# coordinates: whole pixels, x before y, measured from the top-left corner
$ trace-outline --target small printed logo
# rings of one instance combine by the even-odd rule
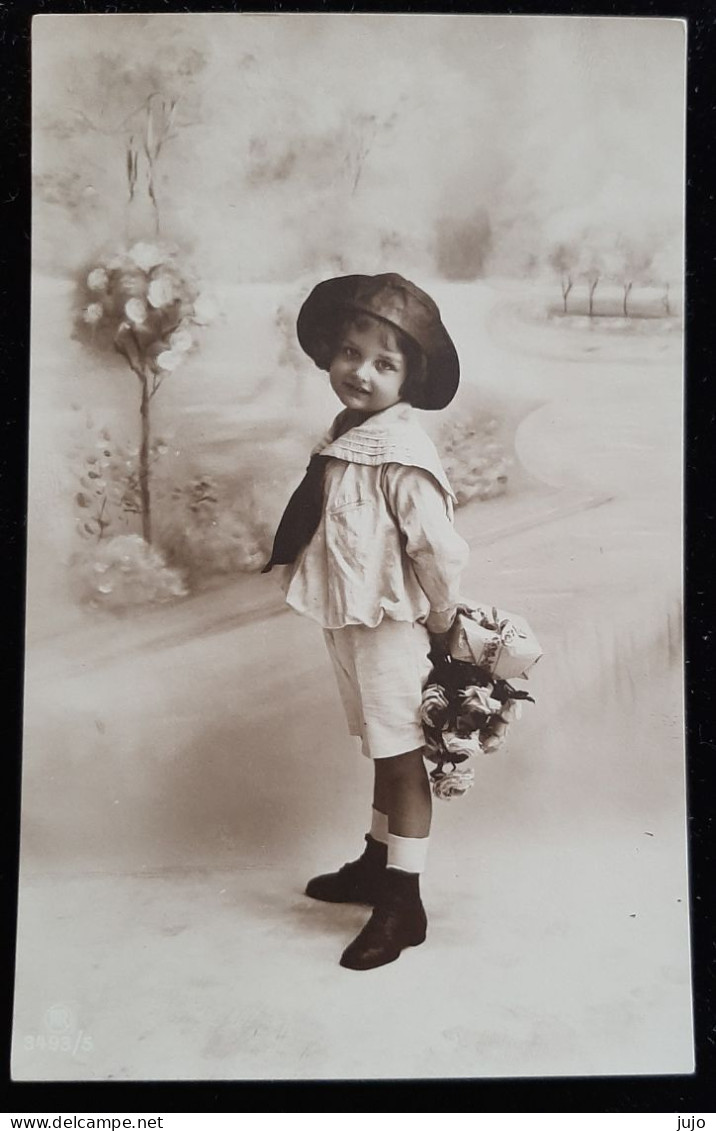
[[[71,1006],[61,1002],[57,1002],[45,1010],[42,1021],[42,1031],[34,1034],[28,1032],[23,1039],[23,1048],[29,1052],[37,1052],[66,1053],[73,1057],[93,1051],[94,1043],[92,1036],[79,1027],[75,1011]]]
[[[61,1003],[58,1003],[48,1008],[44,1016],[44,1023],[45,1027],[49,1032],[58,1034],[67,1033],[72,1029],[74,1020],[72,1010],[68,1006]]]

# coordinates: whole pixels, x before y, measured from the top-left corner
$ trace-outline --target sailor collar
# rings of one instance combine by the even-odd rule
[[[336,432],[340,430],[340,423],[346,419],[346,412],[339,414],[328,433],[313,450],[312,454],[340,459],[348,462],[374,466],[389,463],[395,463],[419,468],[431,474],[450,498],[455,502],[456,498],[450,485],[433,442],[415,420],[412,407],[404,402],[399,403],[369,417],[363,422],[334,439]]]

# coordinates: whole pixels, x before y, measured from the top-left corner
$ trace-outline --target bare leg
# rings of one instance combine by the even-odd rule
[[[368,970],[396,960],[405,948],[421,944],[426,938],[427,919],[420,895],[419,883],[429,836],[432,804],[428,777],[420,748],[397,756],[376,760],[374,764],[375,780],[374,804],[388,814],[389,834],[387,866],[371,918],[342,955],[341,965],[354,970]]]
[[[422,747],[394,757],[377,759],[374,764],[375,782],[373,803],[375,808],[388,815],[390,833],[401,837],[424,838],[429,835],[432,811],[430,786],[422,755]]]

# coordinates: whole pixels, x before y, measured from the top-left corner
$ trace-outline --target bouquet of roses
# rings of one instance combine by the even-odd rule
[[[477,664],[473,653],[466,652],[465,643],[464,618],[474,619],[479,626],[486,618],[484,607],[468,608],[462,606],[456,622],[448,637],[447,648],[443,653],[434,647],[431,653],[433,667],[422,696],[421,717],[425,738],[425,757],[435,765],[430,774],[434,795],[444,800],[463,795],[474,783],[474,770],[466,763],[479,753],[490,754],[504,745],[510,724],[521,716],[521,701],[535,702],[527,691],[516,688],[495,670],[495,665]],[[524,649],[524,640],[529,640],[532,654],[522,661],[521,675],[526,676],[526,670],[534,664],[541,654],[539,646],[523,620],[518,623],[525,628],[520,646]],[[498,610],[492,610],[487,619],[490,630],[500,632],[509,640],[510,632],[506,630],[506,623],[513,627],[509,614],[498,614]]]

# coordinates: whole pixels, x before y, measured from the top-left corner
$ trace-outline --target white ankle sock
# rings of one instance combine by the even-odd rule
[[[411,873],[422,873],[425,869],[429,838],[407,838],[390,833],[388,837],[388,867]]]
[[[387,845],[389,836],[388,819],[387,815],[374,808],[372,810],[372,818],[370,832],[371,837],[382,844]]]

